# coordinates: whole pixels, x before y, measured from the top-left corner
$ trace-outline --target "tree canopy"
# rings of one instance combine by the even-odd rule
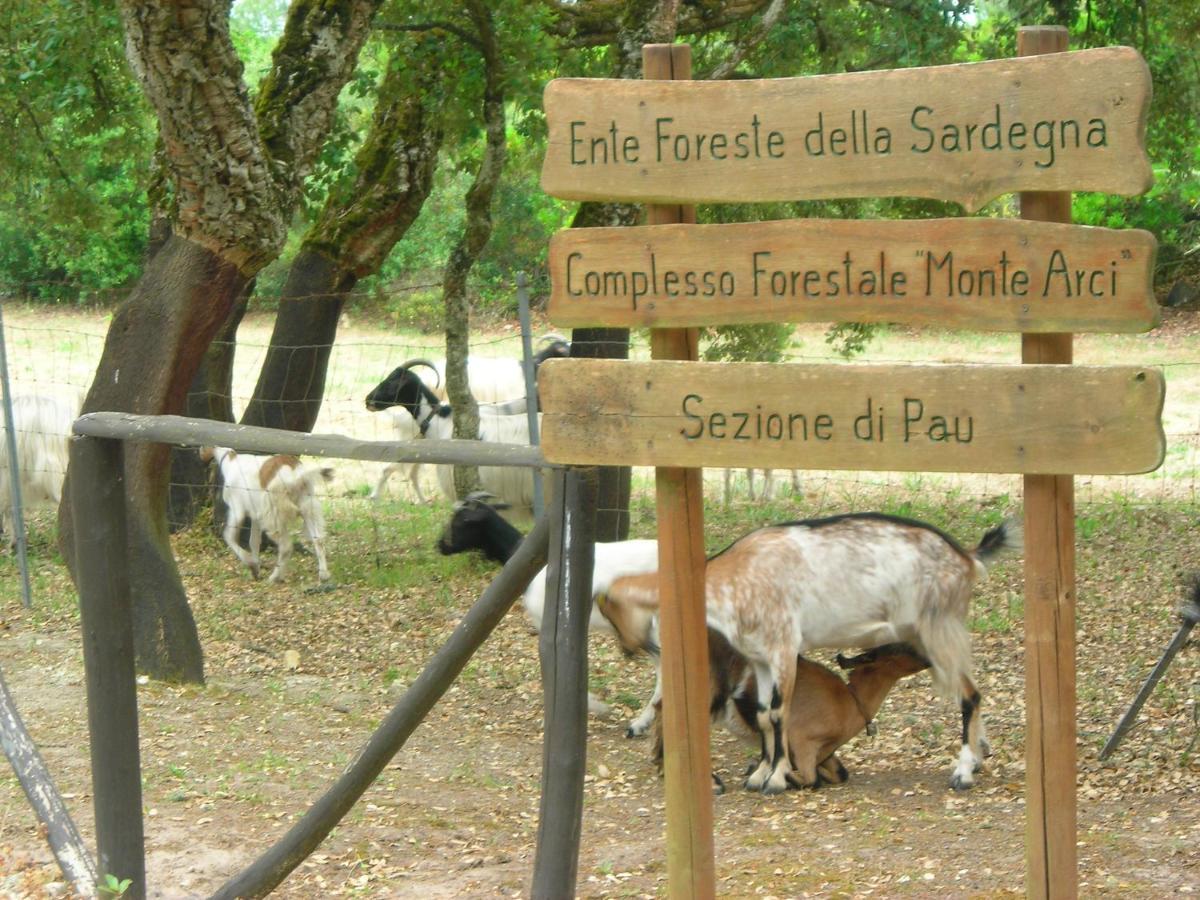
[[[59,302],[118,299],[142,269],[162,145],[153,115],[128,66],[120,18],[111,3],[53,1],[42,4],[5,4],[5,50],[0,56],[0,121],[10,138],[9,158],[0,173],[0,288],[8,295]],[[1071,28],[1073,49],[1127,43],[1142,52],[1154,75],[1154,96],[1147,137],[1158,180],[1151,198],[1078,197],[1076,221],[1150,227],[1165,245],[1192,246],[1196,239],[1189,223],[1200,195],[1196,173],[1200,130],[1200,3],[1132,4],[1111,0],[985,0],[939,4],[876,0],[797,0],[783,4],[760,41],[750,41],[773,5],[765,0],[709,0],[679,5],[678,38],[693,43],[696,76],[777,77],[999,58],[1013,54],[1018,25],[1057,22]],[[445,107],[445,140],[431,196],[407,241],[399,241],[361,289],[363,297],[392,283],[436,283],[463,221],[465,192],[483,147],[484,131],[478,114],[483,80],[482,62],[465,37],[459,5],[431,0],[397,0],[382,6],[302,189],[302,208],[290,225],[293,249],[331,194],[355,183],[355,155],[366,136],[391,53],[400,35],[431,34],[441,43],[444,74],[456,76]],[[542,195],[537,185],[544,129],[539,105],[545,81],[561,75],[611,75],[625,0],[542,0],[502,19],[508,158],[495,198],[496,249],[485,250],[471,274],[471,296],[476,306],[506,316],[514,271],[530,272],[537,292],[548,235],[568,222],[574,208]],[[288,10],[286,0],[238,0],[230,14],[228,31],[252,99],[270,91],[271,54],[287,50],[280,42]],[[759,207],[752,215],[909,215],[942,211],[937,204],[892,200]],[[257,302],[276,303],[292,253],[290,249],[260,277]],[[710,220],[747,216],[747,209],[702,211]]]

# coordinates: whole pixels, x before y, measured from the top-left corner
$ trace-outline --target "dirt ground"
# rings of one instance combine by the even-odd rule
[[[201,689],[147,683],[141,689],[141,736],[150,892],[155,898],[203,897],[254,859],[333,781],[494,572],[483,562],[467,561],[460,576],[432,590],[378,589],[344,580],[328,593],[305,591],[311,572],[279,587],[248,582],[207,533],[178,541],[207,655],[208,686]],[[1024,893],[1024,686],[1018,562],[1004,562],[976,598],[976,650],[994,752],[971,793],[947,789],[959,728],[953,706],[932,696],[927,675],[901,682],[878,717],[878,736],[856,738],[842,753],[853,777],[846,785],[764,799],[739,787],[751,749],[721,730],[714,737],[714,766],[731,788],[715,801],[715,847],[721,897],[995,897]],[[1159,897],[1200,892],[1200,818],[1197,708],[1200,658],[1195,640],[1180,653],[1119,751],[1104,765],[1096,754],[1177,627],[1180,567],[1155,565],[1194,547],[1194,516],[1135,511],[1124,527],[1153,539],[1129,548],[1116,528],[1102,529],[1081,545],[1079,623],[1079,876],[1081,896]],[[536,638],[516,608],[333,836],[276,891],[279,897],[511,897],[527,895],[536,842],[542,739]],[[666,892],[663,789],[647,758],[647,741],[625,739],[622,725],[653,684],[649,665],[625,660],[607,641],[593,639],[593,686],[617,708],[614,717],[591,719],[579,897],[658,897]],[[0,655],[7,682],[85,836],[92,833],[81,656],[71,609],[24,611],[6,608]],[[14,778],[7,777],[0,793],[0,897],[48,897],[59,877]],[[62,586],[63,573],[42,565],[43,590]],[[415,548],[405,565],[419,565],[424,551]]]
[[[156,898],[205,897],[255,859],[335,780],[496,571],[488,563],[464,559],[448,570],[429,544],[386,536],[405,503],[365,517],[360,494],[330,505],[330,554],[336,589],[315,593],[311,559],[299,558],[293,578],[281,586],[250,582],[215,536],[198,528],[177,537],[176,548],[205,651],[207,686],[182,688],[148,681],[139,690],[149,893]],[[720,897],[1002,897],[1025,892],[1025,694],[1020,561],[1001,563],[975,596],[972,622],[984,710],[995,752],[968,794],[947,788],[960,733],[956,708],[933,695],[927,674],[901,682],[879,714],[877,736],[859,735],[841,753],[853,776],[845,785],[766,798],[742,790],[740,775],[754,750],[722,730],[714,731],[713,761],[730,790],[715,800],[715,851]],[[1078,510],[1078,867],[1080,896],[1151,898],[1200,895],[1200,629],[1176,658],[1120,749],[1104,764],[1096,756],[1176,630],[1184,577],[1197,566],[1195,481],[1173,494],[1157,489],[1149,502],[1123,495]],[[536,846],[542,755],[541,697],[536,640],[518,606],[338,829],[275,892],[280,897],[490,898],[527,896]],[[614,707],[613,716],[590,719],[578,896],[588,898],[665,896],[664,788],[648,759],[648,741],[624,738],[624,721],[639,709],[654,681],[648,662],[624,660],[610,640],[592,639],[592,688]],[[86,841],[94,847],[82,660],[73,590],[52,549],[52,514],[33,525],[35,602],[32,611],[20,608],[12,559],[0,554],[0,669]],[[0,776],[0,898],[64,896],[65,887],[14,776]],[[808,494],[760,511],[742,497],[744,522],[844,511],[837,498]],[[1155,334],[1188,361],[1172,370],[1172,392],[1196,367],[1194,316]],[[980,499],[946,493],[943,505],[978,512]],[[1195,436],[1194,408],[1175,431]],[[362,394],[357,384],[344,390],[348,405]]]

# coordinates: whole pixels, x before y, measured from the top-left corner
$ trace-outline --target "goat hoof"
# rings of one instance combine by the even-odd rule
[[[983,757],[988,758],[993,755],[993,750],[990,742],[985,739],[980,739],[980,750]]]
[[[722,796],[726,791],[726,787],[722,779],[714,772],[712,775],[713,783],[713,792],[714,796]]]
[[[771,796],[783,793],[787,790],[787,782],[785,778],[782,784],[778,784],[773,780],[769,779],[763,786],[761,792],[765,796]]]
[[[970,790],[973,786],[973,781],[966,778],[959,774],[955,774],[950,781],[950,787],[957,792],[964,792]]]

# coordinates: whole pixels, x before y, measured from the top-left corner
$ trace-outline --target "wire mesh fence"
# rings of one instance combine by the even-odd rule
[[[1016,509],[1021,504],[1022,478],[1010,475],[798,470],[773,472],[706,469],[705,498],[710,506],[756,504],[765,518],[794,518],[868,509],[904,510],[912,503],[923,509],[940,501],[969,500]],[[1128,503],[1197,502],[1200,455],[1200,339],[1181,332],[1133,336],[1084,336],[1077,339],[1077,363],[1134,363],[1162,368],[1168,385],[1163,421],[1167,439],[1166,460],[1158,471],[1140,476],[1077,476],[1076,501],[1081,506],[1118,497]],[[366,394],[397,365],[416,357],[438,360],[445,354],[441,336],[409,332],[391,333],[355,313],[344,317],[330,352],[327,380],[314,432],[341,434],[364,440],[409,439],[395,424],[403,415],[367,411]],[[93,376],[104,345],[107,316],[34,307],[7,308],[4,334],[14,397],[33,395],[55,397],[77,410]],[[406,472],[390,478],[374,498],[384,465],[339,460],[324,503],[331,522],[355,521],[374,535],[375,552],[382,557],[399,550],[411,537],[397,532],[394,522],[419,501]],[[898,363],[1013,363],[1020,359],[1018,335],[973,335],[881,329],[860,361]],[[241,324],[232,353],[232,388],[227,398],[236,421],[248,405],[269,347],[272,317],[252,314]],[[514,373],[520,372],[521,334],[514,322],[471,337],[471,356],[512,361]],[[799,327],[781,362],[838,365],[845,363],[825,342],[823,327]],[[638,468],[632,475],[636,536],[652,535],[654,470]],[[449,500],[440,490],[434,467],[425,465],[415,475],[422,496],[449,517]],[[32,506],[27,515],[43,534],[53,527],[53,512],[47,507]],[[629,357],[649,358],[645,334],[633,333]],[[311,348],[293,348],[298,361],[311,358]],[[212,515],[202,510],[198,523],[215,528]],[[552,328],[534,327],[535,341]]]

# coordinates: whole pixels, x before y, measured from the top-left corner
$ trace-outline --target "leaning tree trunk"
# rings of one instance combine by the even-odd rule
[[[128,58],[157,116],[175,201],[172,235],[150,261],[133,293],[114,316],[84,411],[109,410],[148,414],[179,413],[206,349],[250,279],[280,251],[304,179],[329,128],[339,92],[351,74],[379,0],[347,0],[339,4],[294,0],[256,106],[252,108],[228,29],[229,0],[180,0],[169,5],[121,0]],[[141,671],[166,680],[203,681],[203,662],[198,636],[168,540],[166,502],[169,473],[166,447],[129,443],[126,461],[130,585],[134,611],[136,664]],[[68,502],[60,506],[60,542],[65,558],[72,562],[75,522]]]
[[[117,410],[146,414],[183,409],[186,393],[210,338],[220,327],[249,280],[234,266],[191,241],[173,235],[151,261],[133,293],[114,315],[96,377],[85,399],[84,411]],[[135,650],[139,667],[166,681],[203,681],[203,661],[194,621],[171,549],[164,502],[170,474],[168,446],[129,442],[126,448],[125,465],[130,585],[133,603]],[[87,529],[87,521],[72,522],[66,503],[59,509],[67,560],[73,562],[70,542],[75,527]]]
[[[448,398],[454,411],[454,438],[478,439],[479,418],[477,405],[468,387],[467,360],[469,352],[469,305],[467,297],[467,279],[472,266],[486,246],[492,231],[491,202],[503,168],[506,153],[504,104],[500,52],[490,12],[483,0],[468,0],[466,6],[477,31],[485,66],[483,114],[486,136],[485,151],[474,181],[467,193],[465,230],[450,255],[444,274],[443,284],[446,324],[446,373]],[[463,497],[481,486],[476,466],[455,466],[454,485],[457,496]]]
[[[356,180],[345,190],[333,192],[300,247],[284,288],[267,354],[251,399],[241,423],[310,432],[320,411],[331,350],[346,297],[360,279],[377,273],[390,252],[416,219],[431,190],[442,140],[445,91],[439,83],[445,73],[440,59],[445,46],[430,35],[421,35],[393,49],[388,71],[380,87],[371,127],[355,159]]]

